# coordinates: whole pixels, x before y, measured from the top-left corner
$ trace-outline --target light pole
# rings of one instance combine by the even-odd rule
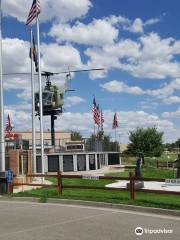
[[[1,0],[0,1],[0,171],[5,171],[5,151],[4,134],[4,112],[3,95],[3,87],[2,70],[2,15]]]

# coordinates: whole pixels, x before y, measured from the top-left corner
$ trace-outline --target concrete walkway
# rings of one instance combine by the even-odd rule
[[[159,182],[154,182],[148,181],[150,182],[144,182],[144,187],[143,189],[155,190],[159,190],[172,191],[180,192],[180,185],[175,186],[169,185],[165,184],[167,183]],[[130,181],[125,180],[122,180],[118,181],[118,182],[106,185],[106,187],[121,188],[126,188],[126,184]]]
[[[20,186],[16,187],[13,189],[13,193],[23,192],[26,191],[34,189],[41,188],[40,186],[29,186],[23,185],[25,186]],[[53,183],[47,180],[43,180],[42,178],[38,177],[39,178],[34,178],[33,182],[31,183],[36,184],[46,184],[48,185]]]

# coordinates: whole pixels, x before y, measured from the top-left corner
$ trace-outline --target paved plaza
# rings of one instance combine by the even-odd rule
[[[154,239],[159,240],[164,239],[169,240],[167,239],[179,240],[180,231],[179,229],[180,221],[179,217],[136,212],[124,210],[116,209],[93,207],[70,205],[47,203],[39,203],[11,201],[0,200],[0,240],[15,240],[13,239],[22,240],[116,240],[125,239],[129,240],[133,239]],[[139,236],[135,234],[135,229],[140,226],[143,230],[143,234]]]
[[[180,185],[170,185],[169,183],[169,185],[164,182],[152,181],[144,181],[144,185],[143,189],[154,190],[171,191],[180,192]],[[129,181],[124,180],[119,180],[121,181],[117,181],[117,182],[106,185],[106,187],[121,188],[126,188],[128,182],[129,184]]]

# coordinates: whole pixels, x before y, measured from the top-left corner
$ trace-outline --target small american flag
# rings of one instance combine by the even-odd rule
[[[12,130],[12,127],[9,114],[8,115],[6,122],[6,131],[9,132]]]
[[[95,124],[100,125],[100,116],[99,105],[96,104],[95,97],[93,100],[93,107],[92,108],[93,116]]]
[[[103,131],[103,129],[104,117],[103,112],[101,107],[101,117],[100,115],[101,123],[101,131]]]
[[[114,129],[118,128],[118,124],[117,115],[115,112],[113,122],[112,129]]]
[[[104,121],[104,116],[101,108],[101,125],[103,125]]]
[[[33,2],[29,13],[27,18],[26,25],[30,25],[35,18],[37,17],[40,12],[40,0],[33,0]]]

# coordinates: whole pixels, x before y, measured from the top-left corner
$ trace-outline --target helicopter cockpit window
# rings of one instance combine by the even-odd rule
[[[43,100],[43,105],[52,105],[53,97],[53,93],[49,92],[43,92],[42,96]]]

